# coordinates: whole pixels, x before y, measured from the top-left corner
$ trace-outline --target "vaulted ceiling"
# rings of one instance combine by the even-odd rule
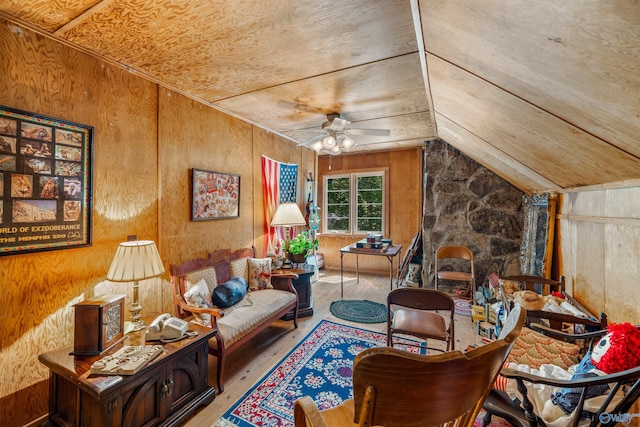
[[[527,193],[640,185],[640,2],[633,0],[531,1],[517,0],[353,0],[332,2],[307,0],[0,0],[0,17],[56,39],[291,140],[301,142],[317,134],[328,114],[337,113],[354,128],[390,129],[390,136],[352,135],[357,144],[351,151],[387,150],[420,145],[439,137]]]

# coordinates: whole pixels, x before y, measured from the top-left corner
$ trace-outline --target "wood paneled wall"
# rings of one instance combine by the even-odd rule
[[[411,149],[365,154],[342,155],[338,157],[322,156],[318,158],[318,199],[321,207],[323,198],[323,178],[326,174],[347,171],[359,171],[380,168],[388,168],[389,222],[389,236],[394,243],[403,245],[402,253],[394,259],[392,275],[396,276],[398,263],[404,254],[412,238],[421,229],[422,199],[422,148],[411,148]],[[319,252],[324,253],[325,268],[340,269],[340,256],[339,249],[361,239],[363,235],[356,236],[346,235],[332,235],[325,233],[319,236],[320,246]],[[389,264],[383,257],[361,256],[358,261],[359,270],[382,274],[389,274]],[[356,271],[356,256],[346,255],[343,260],[345,270]]]
[[[146,239],[157,240],[157,110],[157,86],[121,70],[16,26],[0,21],[0,45],[2,49],[0,65],[0,104],[11,107],[93,126],[94,130],[93,243],[91,247],[0,257],[0,302],[2,317],[0,324],[0,371],[4,373],[0,386],[0,419],[3,425],[20,425],[46,412],[48,370],[37,361],[37,354],[71,343],[73,331],[73,304],[94,295],[96,286],[103,282],[118,243],[131,233]]]
[[[571,293],[588,308],[596,313],[603,311],[607,314],[610,322],[629,322],[640,325],[640,288],[638,283],[640,275],[640,187],[607,189],[561,195],[558,219],[558,238],[560,274],[565,275],[567,286]]]
[[[258,245],[262,236],[262,188],[260,154],[301,165],[300,186],[304,183],[302,174],[315,167],[315,154],[294,144],[102,61],[0,19],[0,105],[94,126],[93,244],[89,247],[0,257],[0,354],[0,425],[20,426],[44,415],[47,411],[48,371],[37,359],[38,354],[73,343],[73,305],[82,300],[103,293],[126,293],[126,310],[133,296],[129,284],[107,282],[105,276],[118,244],[130,235],[156,241],[167,272],[170,265],[219,248]],[[241,174],[240,218],[194,222],[190,220],[190,170],[195,168]],[[159,278],[142,282],[139,293],[144,315],[173,309],[168,272]]]
[[[251,246],[253,238],[252,225],[253,194],[252,187],[253,165],[249,160],[252,156],[252,126],[173,92],[161,88],[159,95],[159,116],[164,118],[159,122],[159,136],[158,153],[162,171],[159,178],[161,188],[160,213],[160,231],[166,263],[179,263],[194,257],[206,256],[207,252],[214,249]],[[191,221],[191,168],[231,173],[240,175],[240,218],[199,221]]]

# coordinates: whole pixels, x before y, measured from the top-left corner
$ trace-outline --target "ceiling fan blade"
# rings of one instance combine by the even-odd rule
[[[336,130],[342,130],[348,125],[351,123],[350,121],[343,119],[339,117],[334,117],[329,126],[329,128]]]
[[[327,135],[324,133],[320,134],[308,139],[297,144],[297,146],[308,146],[316,142],[317,141],[321,140]]]
[[[370,129],[354,128],[350,128],[343,131],[347,134],[358,135],[363,135],[384,136],[390,136],[390,129]]]

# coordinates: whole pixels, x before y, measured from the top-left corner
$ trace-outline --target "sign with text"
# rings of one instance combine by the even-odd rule
[[[0,255],[86,246],[91,244],[91,170],[93,127],[77,124],[0,106]]]

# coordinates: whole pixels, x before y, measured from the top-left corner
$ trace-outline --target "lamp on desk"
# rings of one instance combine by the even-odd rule
[[[288,258],[289,253],[288,253],[290,237],[290,228],[293,227],[306,225],[306,222],[297,204],[292,202],[288,202],[279,204],[273,217],[271,223],[272,227],[280,226],[285,227],[285,263],[282,268],[291,268],[290,260]]]
[[[165,271],[156,246],[154,242],[149,240],[134,240],[121,243],[118,248],[107,274],[107,279],[116,282],[133,282],[133,301],[131,307],[131,317],[130,319],[133,324],[133,330],[139,330],[145,327],[140,314],[142,308],[138,300],[138,294],[139,280],[144,280],[158,276]]]

